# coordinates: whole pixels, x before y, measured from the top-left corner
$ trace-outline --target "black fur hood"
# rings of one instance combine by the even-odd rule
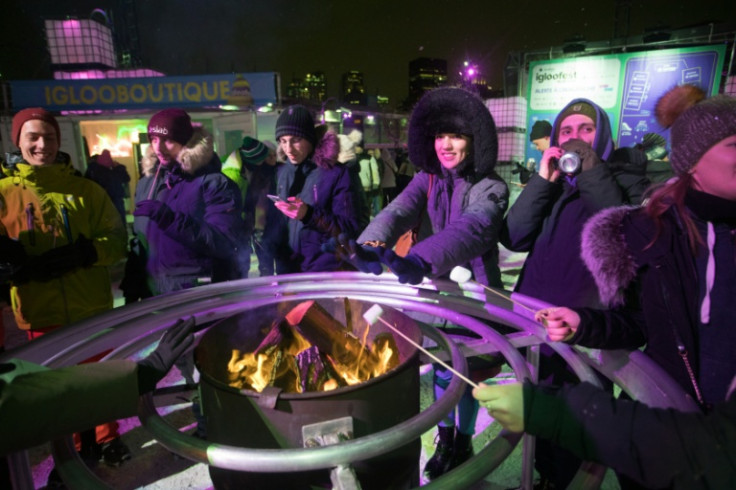
[[[479,178],[493,173],[498,153],[498,143],[495,123],[488,109],[479,97],[472,93],[460,88],[438,88],[427,93],[418,102],[411,115],[408,132],[408,147],[410,160],[418,168],[432,174],[441,174],[442,167],[436,155],[434,144],[435,135],[442,132],[458,133],[472,136],[473,146],[470,157],[473,167],[464,171],[466,175],[470,169]]]

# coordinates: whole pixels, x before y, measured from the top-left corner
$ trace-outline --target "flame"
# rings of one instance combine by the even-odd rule
[[[268,386],[278,386],[288,392],[303,392],[302,386],[298,381],[300,375],[296,356],[312,347],[308,340],[292,329],[289,337],[257,354],[233,349],[231,358],[227,366],[230,385],[239,389],[247,388],[260,392]],[[360,341],[363,347],[355,357],[347,362],[339,362],[327,354],[321,352],[321,357],[325,358],[329,364],[326,368],[332,376],[324,380],[318,388],[321,391],[330,391],[346,385],[355,385],[388,372],[399,364],[398,350],[393,336],[387,332],[377,335],[372,345],[368,346],[368,337],[371,326],[369,323]]]

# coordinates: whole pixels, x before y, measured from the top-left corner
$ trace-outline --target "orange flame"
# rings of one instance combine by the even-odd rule
[[[257,355],[251,352],[245,354],[234,348],[227,367],[229,375],[230,386],[240,389],[251,389],[260,393],[267,386],[278,386],[289,392],[303,392],[301,384],[297,381],[299,374],[295,357],[300,353],[310,348],[311,344],[301,335],[296,330],[292,329],[293,336],[280,342],[277,346],[270,347]],[[393,336],[388,333],[378,334],[369,348],[368,344],[369,324],[361,340],[361,345],[367,347],[347,363],[340,363],[327,354],[322,355],[329,363],[329,367],[339,379],[329,378],[325,379],[318,388],[321,391],[334,390],[341,386],[358,384],[388,372],[399,364],[398,350]],[[363,355],[370,350],[373,356]]]

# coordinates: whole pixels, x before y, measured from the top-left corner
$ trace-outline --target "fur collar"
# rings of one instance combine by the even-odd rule
[[[622,206],[605,209],[590,218],[586,223],[582,231],[581,257],[593,276],[598,287],[600,298],[603,303],[612,307],[619,306],[624,303],[624,291],[635,277],[638,266],[632,254],[627,245],[626,240],[621,228],[622,221],[631,211],[640,208],[631,206]]]
[[[211,161],[214,154],[214,146],[212,137],[203,127],[195,127],[194,132],[188,143],[180,152],[177,160],[183,172],[193,175],[199,170],[206,166]],[[158,162],[152,147],[150,145],[141,161],[141,167],[143,175],[149,176],[154,174],[156,166]]]

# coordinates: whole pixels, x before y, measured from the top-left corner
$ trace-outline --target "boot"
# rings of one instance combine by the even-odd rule
[[[427,462],[424,469],[424,477],[429,481],[436,479],[448,471],[450,463],[452,459],[454,443],[455,427],[446,427],[438,426],[438,432],[436,440],[436,448],[433,456]]]
[[[447,471],[449,471],[459,466],[472,457],[474,454],[472,443],[472,435],[463,434],[458,431],[455,436],[453,452]]]

